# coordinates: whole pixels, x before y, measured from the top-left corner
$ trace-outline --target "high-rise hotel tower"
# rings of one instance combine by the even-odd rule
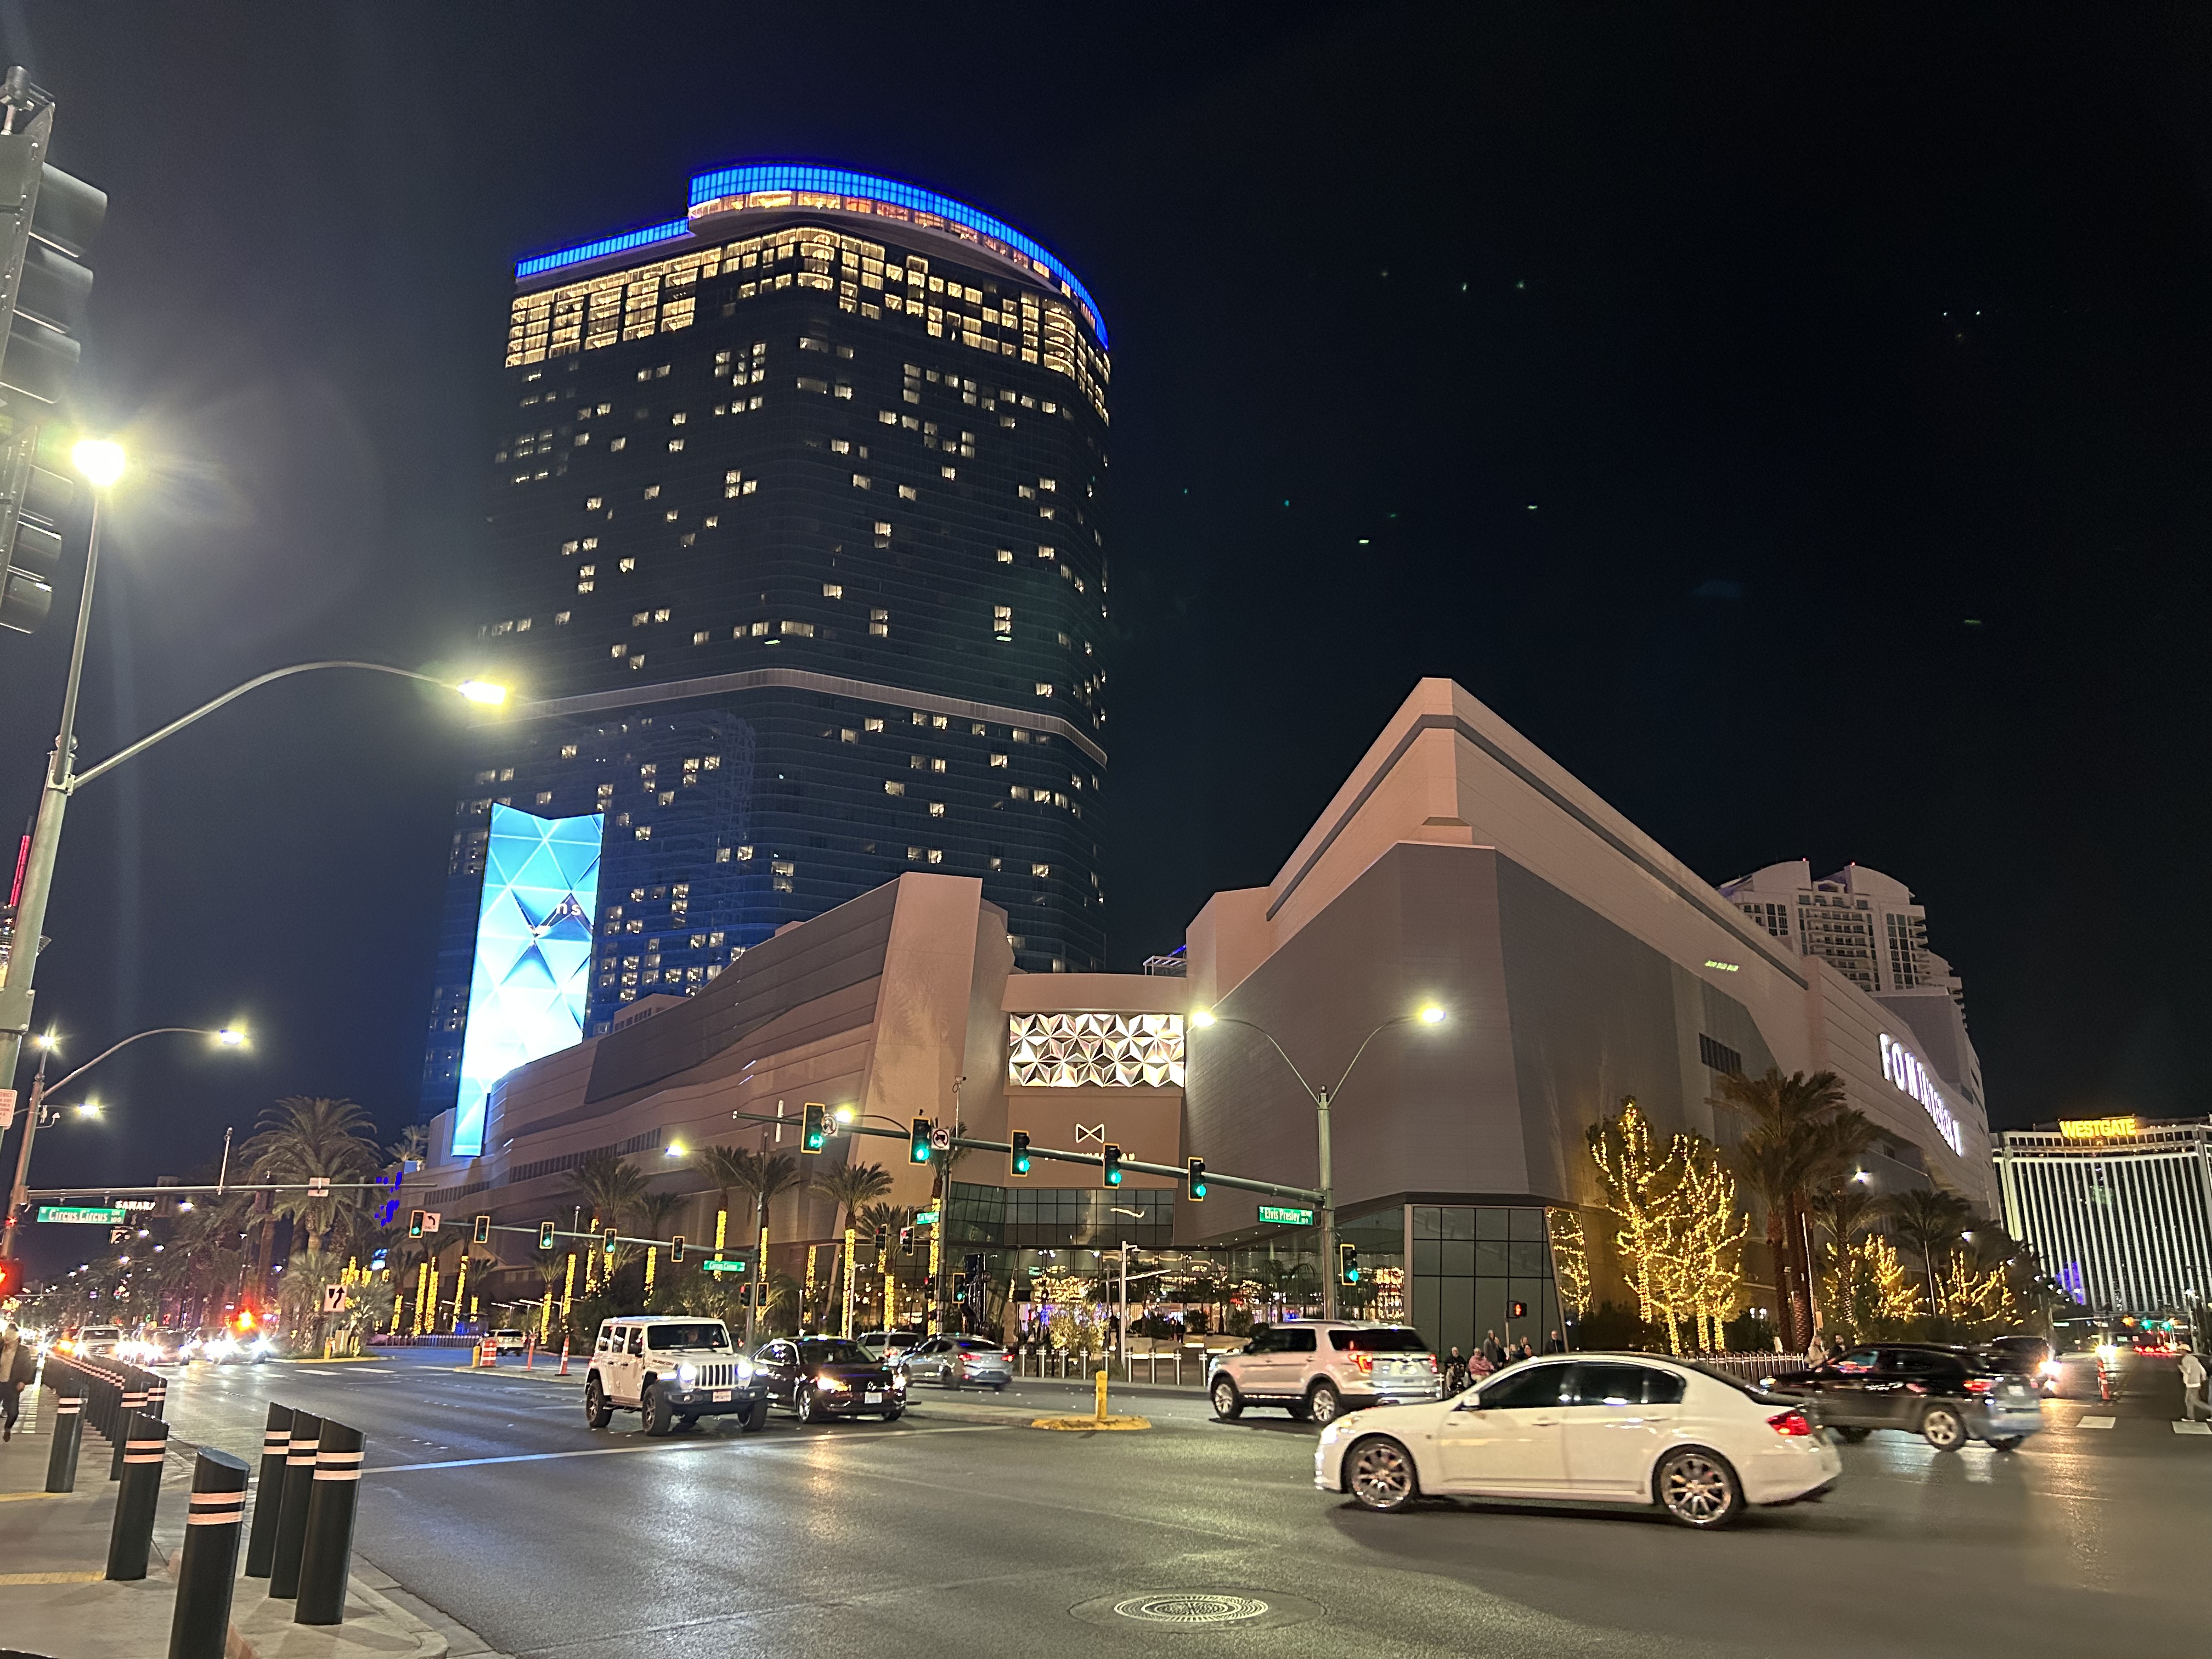
[[[963,203],[891,180],[812,165],[738,165],[695,177],[685,217],[520,262],[503,355],[508,413],[490,451],[494,502],[475,588],[488,676],[505,675],[519,701],[487,733],[458,812],[423,1094],[426,1115],[460,1101],[465,1146],[471,1093],[560,1036],[603,1032],[635,1000],[696,990],[765,938],[913,869],[975,876],[1007,916],[1017,965],[1040,972],[1101,967],[1109,585],[1100,513],[1107,469],[1107,337],[1097,308],[1068,267],[1024,234]]]

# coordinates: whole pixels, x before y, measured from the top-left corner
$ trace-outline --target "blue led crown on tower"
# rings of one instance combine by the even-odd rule
[[[483,1152],[489,1091],[507,1071],[580,1041],[586,1007],[603,819],[597,814],[548,820],[495,803],[492,808],[466,1025],[464,1039],[453,1148],[455,1157],[475,1157]]]

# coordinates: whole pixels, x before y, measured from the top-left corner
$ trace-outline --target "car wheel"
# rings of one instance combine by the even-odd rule
[[[1838,1425],[1834,1431],[1848,1443],[1859,1443],[1864,1442],[1869,1436],[1871,1430],[1863,1426]]]
[[[769,1402],[763,1395],[756,1400],[751,1407],[740,1419],[741,1431],[747,1433],[757,1432],[765,1428],[769,1419]]]
[[[1654,1482],[1656,1501],[1675,1522],[1696,1528],[1711,1529],[1730,1524],[1741,1512],[1744,1504],[1740,1485],[1732,1469],[1718,1455],[1701,1448],[1691,1447],[1674,1450],[1659,1463]]]
[[[992,1385],[994,1393],[998,1394],[1003,1393],[1008,1385],[1002,1382]]]
[[[613,1408],[605,1398],[599,1379],[595,1375],[587,1380],[585,1399],[585,1413],[588,1427],[596,1430],[605,1429],[611,1421]]]
[[[1324,1426],[1334,1420],[1341,1413],[1341,1399],[1334,1386],[1325,1381],[1315,1385],[1307,1397],[1305,1416],[1316,1424]]]
[[[1923,1414],[1920,1431],[1929,1444],[1938,1451],[1946,1452],[1956,1451],[1966,1443],[1968,1434],[1964,1420],[1955,1410],[1947,1406],[1933,1406]]]
[[[1346,1456],[1344,1485],[1361,1506],[1379,1512],[1392,1512],[1403,1509],[1419,1496],[1418,1474],[1412,1455],[1401,1443],[1383,1436],[1359,1441]]]
[[[644,1433],[649,1437],[659,1437],[666,1436],[672,1431],[673,1418],[672,1410],[665,1393],[658,1382],[646,1384],[641,1398],[640,1409]]]
[[[939,1379],[940,1385],[949,1389],[958,1387],[951,1365],[944,1365],[939,1368]]]
[[[802,1388],[797,1390],[795,1409],[801,1424],[811,1424],[820,1420],[823,1414],[814,1390],[810,1388]]]
[[[887,1423],[896,1422],[903,1416],[904,1407],[894,1407],[883,1413],[883,1420]]]
[[[692,1414],[680,1414],[677,1419],[678,1425],[683,1430],[689,1431],[696,1428],[698,1419],[696,1416]]]
[[[1993,1438],[1987,1443],[1994,1450],[2002,1453],[2009,1453],[2014,1451],[2021,1443],[2022,1437],[2014,1436]]]
[[[1234,1421],[1240,1416],[1243,1407],[1240,1394],[1232,1379],[1225,1376],[1217,1378],[1211,1390],[1212,1403],[1217,1418],[1224,1421]]]

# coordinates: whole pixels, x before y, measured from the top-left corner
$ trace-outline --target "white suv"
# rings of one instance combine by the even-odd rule
[[[1435,1358],[1416,1330],[1406,1325],[1317,1321],[1255,1327],[1245,1349],[1218,1357],[1209,1381],[1209,1395],[1217,1417],[1233,1421],[1248,1405],[1282,1406],[1294,1417],[1327,1425],[1347,1409],[1437,1400],[1442,1384]]]
[[[738,1354],[720,1320],[669,1316],[634,1316],[603,1321],[587,1369],[584,1398],[587,1424],[593,1429],[605,1428],[616,1409],[638,1410],[647,1435],[665,1436],[678,1422],[688,1427],[702,1415],[738,1414],[745,1431],[759,1430],[768,1419],[768,1396],[750,1361]]]

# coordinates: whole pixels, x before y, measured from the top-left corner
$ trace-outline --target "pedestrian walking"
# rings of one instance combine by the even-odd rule
[[[2203,1359],[2188,1344],[2183,1344],[2180,1353],[2180,1371],[2183,1388],[2184,1420],[2194,1423],[2200,1420],[2200,1415],[2212,1415],[2212,1397],[2208,1397],[2208,1376],[2211,1376]]]
[[[10,1440],[19,1416],[21,1390],[33,1380],[36,1362],[30,1344],[24,1340],[17,1326],[11,1319],[0,1332],[0,1441]]]

